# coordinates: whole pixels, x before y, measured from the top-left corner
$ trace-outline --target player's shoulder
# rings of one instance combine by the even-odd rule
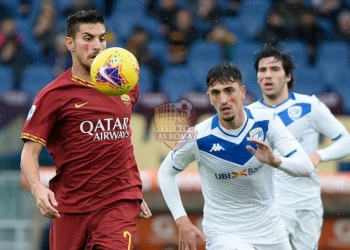
[[[248,105],[247,106],[247,107],[252,108],[266,108],[266,104],[265,106],[261,99],[259,100],[258,100]]]
[[[275,114],[274,110],[270,109],[266,109],[261,107],[262,106],[252,106],[250,105],[245,107],[245,111],[248,117],[248,118],[256,120],[256,121],[269,120],[273,119]]]
[[[314,95],[301,94],[301,93],[292,92],[291,95],[292,95],[294,100],[297,102],[301,102],[305,103],[316,104],[320,102],[318,98]]]
[[[36,101],[43,100],[51,100],[51,101],[64,98],[68,93],[74,93],[74,91],[69,91],[69,86],[72,86],[74,82],[78,83],[80,81],[78,80],[74,80],[70,69],[65,72],[54,79],[39,91],[36,97]],[[61,90],[65,92],[65,95],[60,94]],[[79,80],[82,81],[84,80]]]
[[[213,119],[216,119],[214,118],[218,116],[216,115],[214,115],[210,117],[200,122],[201,123],[196,124],[195,129],[195,130],[199,131],[203,131],[204,130],[212,127]]]

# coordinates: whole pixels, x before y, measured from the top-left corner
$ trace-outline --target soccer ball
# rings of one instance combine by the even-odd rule
[[[91,66],[90,73],[93,83],[98,90],[108,95],[116,96],[120,96],[127,93],[133,89],[137,83],[139,79],[139,66],[138,62],[136,58],[132,53],[125,49],[118,47],[111,47],[100,52],[94,59]]]

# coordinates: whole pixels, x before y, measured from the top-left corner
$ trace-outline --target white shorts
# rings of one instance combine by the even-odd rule
[[[282,243],[276,244],[250,244],[244,241],[245,240],[233,239],[224,239],[213,242],[208,242],[206,245],[206,250],[292,250],[291,246],[290,245],[287,241]]]
[[[312,250],[317,249],[319,239],[321,234],[321,230],[323,221],[323,207],[321,206],[314,210],[295,210],[280,208],[281,217],[284,222],[289,239],[292,246],[292,249],[297,250],[301,249],[306,250]]]

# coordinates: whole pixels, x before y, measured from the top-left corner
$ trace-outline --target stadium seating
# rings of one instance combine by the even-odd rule
[[[193,82],[191,73],[187,66],[170,66],[166,68],[165,68],[164,72],[161,74],[160,79],[161,90],[166,93],[169,98],[169,102],[174,102],[178,100],[184,92],[193,89],[192,84]]]
[[[147,8],[142,0],[121,0],[113,2],[111,16],[106,17],[107,26],[117,35],[118,40],[109,46],[124,46],[127,38],[135,25],[140,25],[148,31],[151,37],[149,48],[164,65],[165,72],[160,77],[163,84],[162,88],[167,94],[171,93],[170,98],[174,100],[179,97],[181,93],[189,89],[199,91],[205,91],[205,77],[209,68],[222,62],[221,50],[217,45],[201,40],[196,41],[190,48],[188,64],[181,68],[185,72],[185,77],[178,73],[168,73],[174,71],[173,67],[167,64],[167,46],[162,34],[158,31],[159,19],[147,17]],[[326,41],[321,45],[315,67],[308,66],[306,48],[305,44],[299,41],[290,40],[283,43],[282,47],[291,52],[297,67],[295,71],[296,79],[296,90],[307,94],[316,93],[321,86],[334,85],[335,89],[347,89],[349,84],[348,72],[350,66],[349,45],[344,42],[334,41],[335,31],[331,21],[326,18],[318,17],[318,23],[326,34]],[[242,1],[239,15],[232,17],[223,17],[218,20],[237,36],[237,42],[235,46],[232,62],[239,66],[243,74],[243,81],[250,93],[258,99],[260,95],[260,90],[256,83],[256,75],[253,66],[253,57],[255,52],[261,48],[261,44],[254,42],[253,38],[266,22],[266,15],[272,9],[273,1],[269,0],[261,0],[257,1]],[[10,1],[0,0],[12,12],[18,26],[19,31],[24,37],[24,47],[34,58],[34,68],[41,67],[42,55],[39,47],[31,33],[33,23],[41,6],[42,0],[32,0],[31,11],[27,17],[20,17],[17,12],[19,0]],[[152,78],[150,69],[143,65],[140,73],[141,93],[146,93],[151,90]],[[43,80],[44,84],[29,84],[30,79],[23,77],[24,90],[28,90],[32,96],[49,81]],[[59,18],[65,8],[72,4],[72,0],[54,0]],[[0,76],[10,81],[2,82],[0,88],[11,88],[12,76],[0,68]],[[100,10],[105,11],[107,7],[105,0],[92,0]],[[178,0],[179,6],[189,8],[196,5],[186,0]],[[350,106],[343,90],[339,93],[344,97],[347,113]],[[52,79],[45,74],[51,70],[43,70],[39,75],[43,78]],[[61,26],[65,25],[66,19],[60,17],[57,25]],[[226,0],[218,0],[218,4],[227,9]],[[183,85],[172,84],[177,81],[187,82]],[[171,79],[167,76],[176,74],[175,79]],[[311,0],[302,1],[310,6]],[[349,4],[349,0],[344,1]]]
[[[156,18],[148,17],[149,18],[145,18],[138,20],[137,25],[138,25],[144,28],[150,36],[151,39],[162,39],[162,36],[160,32],[159,33],[160,22]]]
[[[308,66],[307,49],[306,44],[303,42],[295,40],[289,40],[284,42],[282,47],[291,54],[296,65],[296,68],[306,67],[310,67]]]
[[[4,91],[5,90],[11,89],[13,85],[14,76],[11,68],[10,68],[6,66],[0,66],[0,80],[1,78],[0,85],[0,92]]]
[[[140,17],[145,15],[146,11],[145,5],[143,4],[141,0],[131,0],[133,1],[127,0],[117,0],[113,6],[113,13],[114,11],[117,15],[123,13],[133,13],[134,16],[138,16],[140,19]]]
[[[336,33],[334,29],[334,25],[331,20],[326,18],[320,17],[317,18],[317,23],[321,28],[323,32],[325,37],[324,37],[326,41],[332,41],[336,37]]]
[[[205,82],[207,73],[210,68],[222,62],[221,53],[222,53],[220,47],[216,43],[208,42],[195,42],[190,48],[188,60],[188,66],[193,76],[193,81],[192,85],[193,89],[206,90],[206,84]]]
[[[324,82],[322,77],[318,69],[316,68],[313,69],[311,68],[298,67],[294,72],[294,91],[300,93],[311,95],[316,93],[317,92],[321,89],[325,87],[326,83]]]
[[[31,100],[34,100],[34,98],[39,91],[54,79],[53,78],[52,68],[48,66],[40,65],[35,65],[33,66],[28,66],[23,72],[22,88],[25,91],[29,94]]]
[[[260,43],[252,41],[238,41],[236,45],[235,46],[234,52],[233,63],[238,64],[236,65],[243,64],[245,65],[250,64],[253,69],[254,60],[254,56],[256,52],[262,48],[262,46]]]
[[[140,79],[139,77],[140,93],[142,94],[151,91],[153,87],[152,84],[153,79],[152,72],[149,66],[145,65],[140,65]]]
[[[242,1],[242,5],[241,10],[239,16],[242,21],[243,25],[243,27],[246,31],[250,39],[254,38],[254,37],[264,26],[266,22],[266,18],[268,13],[271,8],[271,1],[267,0],[260,0],[258,1]]]
[[[152,39],[149,43],[149,49],[156,57],[159,60],[163,63],[166,63],[167,59],[167,45],[165,41],[166,40],[154,38],[156,39]]]
[[[237,17],[224,17],[220,19],[220,23],[221,23],[227,27],[230,31],[234,33],[238,41],[245,41],[249,40],[249,37],[245,28],[244,27],[242,19]]]
[[[113,20],[111,23],[111,29],[113,33],[117,34],[119,40],[123,43],[125,43],[127,39],[130,35],[131,34],[133,29],[137,24],[137,18],[131,13],[133,12],[117,12],[119,13],[114,12],[113,14],[112,12],[111,20]]]

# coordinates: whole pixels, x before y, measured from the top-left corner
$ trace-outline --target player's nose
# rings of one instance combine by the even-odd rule
[[[104,44],[98,40],[96,42],[95,40],[92,46],[92,47],[94,51],[98,51],[99,52],[103,50]]]
[[[272,71],[268,69],[267,71],[266,69],[265,75],[264,73],[265,78],[270,78],[272,75]]]
[[[226,104],[228,101],[228,97],[223,93],[221,93],[220,96],[220,100],[221,104]]]

